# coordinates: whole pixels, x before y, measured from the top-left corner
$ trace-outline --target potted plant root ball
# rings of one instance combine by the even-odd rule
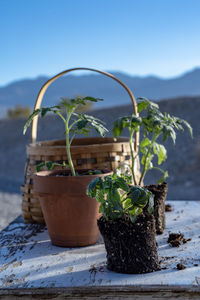
[[[138,274],[152,272],[160,270],[157,251],[156,238],[155,219],[153,215],[153,194],[148,190],[139,186],[130,186],[126,176],[124,175],[119,176],[115,173],[103,178],[95,178],[88,186],[87,193],[90,197],[95,197],[100,204],[100,212],[102,215],[98,220],[98,226],[103,237],[107,254],[107,265],[108,269],[116,272],[123,273]]]
[[[27,121],[24,128],[24,134],[27,128],[31,123],[34,117],[40,113],[43,118],[47,112],[52,112],[60,117],[65,124],[66,144],[66,150],[67,162],[63,163],[59,170],[41,171],[34,174],[34,192],[38,195],[44,217],[51,240],[54,245],[60,246],[71,247],[84,246],[96,243],[99,236],[99,232],[97,224],[97,219],[99,216],[99,205],[95,199],[89,198],[86,194],[86,188],[91,180],[103,177],[111,172],[103,170],[80,170],[77,172],[74,168],[70,148],[72,141],[76,134],[88,134],[91,128],[95,128],[98,133],[103,137],[107,130],[100,120],[88,115],[76,112],[79,105],[83,105],[88,101],[96,102],[100,99],[90,97],[78,98],[66,101],[64,99],[61,106],[56,106],[38,109],[33,112]],[[66,117],[62,116],[63,109],[63,105],[66,109]],[[47,162],[47,165],[52,169],[54,164]]]
[[[176,140],[176,130],[184,131],[184,125],[189,131],[192,137],[192,129],[189,123],[179,118],[170,115],[166,113],[162,114],[157,104],[152,102],[145,98],[140,98],[137,105],[139,114],[144,111],[143,117],[139,117],[134,114],[117,119],[114,123],[113,132],[115,139],[122,133],[125,128],[127,128],[129,132],[129,141],[131,152],[132,164],[130,167],[133,184],[136,185],[143,186],[146,173],[151,170],[156,169],[162,173],[162,177],[158,180],[157,184],[153,184],[149,186],[144,186],[154,194],[154,214],[156,221],[156,230],[158,234],[163,233],[165,226],[165,202],[167,194],[167,184],[165,181],[168,176],[168,172],[161,169],[160,166],[167,158],[167,151],[163,144],[157,142],[161,137],[163,142],[165,142],[169,136],[175,144]],[[143,133],[143,138],[139,144],[139,152],[134,156],[133,147],[133,137],[135,132],[140,131],[141,128]],[[140,166],[142,166],[141,175],[138,179],[135,174],[136,160],[140,158]],[[157,162],[152,160],[157,156]]]
[[[165,222],[166,224],[165,215],[165,203],[167,195],[168,187],[167,182],[160,182],[162,183],[145,186],[149,191],[151,191],[154,196],[154,215],[156,222],[156,233],[158,234],[162,234],[165,228]]]

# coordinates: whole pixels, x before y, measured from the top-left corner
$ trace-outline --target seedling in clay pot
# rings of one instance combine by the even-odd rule
[[[132,160],[132,164],[130,168],[134,185],[138,185],[143,186],[143,182],[148,171],[155,169],[162,173],[162,177],[158,180],[157,185],[146,186],[154,195],[154,215],[156,219],[156,227],[157,233],[162,233],[165,227],[165,203],[167,191],[167,184],[165,181],[168,176],[168,172],[163,170],[160,166],[167,158],[167,151],[163,144],[158,143],[158,139],[161,137],[164,143],[170,137],[174,143],[176,142],[176,131],[184,131],[184,126],[188,129],[191,136],[192,136],[192,129],[189,123],[182,119],[170,115],[166,113],[162,114],[157,104],[152,102],[145,98],[140,98],[138,105],[138,112],[145,112],[144,116],[139,117],[134,114],[120,118],[114,122],[113,133],[115,138],[122,134],[123,130],[126,128],[129,132],[129,140]],[[139,131],[143,128],[143,138],[139,145],[139,151],[135,156],[132,149],[133,139],[135,132]],[[141,174],[139,178],[136,177],[135,170],[135,163],[137,159],[140,159],[140,164],[142,167]],[[153,162],[153,158],[157,155],[157,164]]]
[[[24,127],[24,134],[30,125],[35,116],[40,114],[43,118],[49,112],[56,114],[63,122],[65,126],[66,148],[67,164],[65,161],[59,171],[55,170],[41,171],[34,174],[34,193],[37,193],[40,200],[41,207],[51,240],[54,245],[70,247],[84,246],[96,243],[98,239],[99,233],[96,221],[99,215],[98,210],[99,205],[96,200],[88,197],[85,192],[88,185],[94,178],[103,177],[111,172],[104,170],[82,170],[76,171],[71,156],[71,144],[76,134],[82,134],[87,136],[93,127],[103,137],[107,130],[104,126],[103,122],[91,116],[81,113],[76,112],[80,105],[84,105],[89,101],[96,102],[102,100],[97,98],[87,97],[82,98],[78,97],[67,101],[63,98],[62,106],[56,106],[38,109],[33,112],[28,119]],[[66,117],[62,116],[63,106],[66,108]],[[49,169],[52,169],[54,165],[48,162]],[[43,165],[38,167],[43,167]]]
[[[104,240],[107,253],[107,266],[110,270],[122,273],[134,273],[136,274],[156,271],[160,269],[158,258],[156,242],[155,236],[156,232],[155,227],[155,220],[153,214],[153,194],[148,190],[139,186],[130,186],[130,178],[124,175],[119,176],[115,173],[103,178],[95,178],[89,185],[87,191],[88,196],[95,197],[100,204],[100,212],[102,215],[98,220],[98,225]]]

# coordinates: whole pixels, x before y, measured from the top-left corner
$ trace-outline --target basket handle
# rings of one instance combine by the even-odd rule
[[[72,68],[64,71],[56,75],[50,79],[43,85],[38,94],[34,108],[34,110],[39,109],[41,105],[43,97],[48,87],[57,79],[63,75],[68,73],[72,71],[81,70],[87,70],[96,72],[102,74],[111,78],[118,82],[128,93],[131,99],[133,105],[133,109],[135,114],[138,115],[137,106],[137,104],[134,96],[130,89],[120,80],[113,75],[109,73],[101,71],[96,69],[82,67],[78,67],[76,68]],[[38,116],[37,114],[33,120],[32,124],[31,135],[31,143],[36,143],[37,134]],[[139,137],[139,132],[136,132],[135,136],[134,149],[137,153],[138,149]]]

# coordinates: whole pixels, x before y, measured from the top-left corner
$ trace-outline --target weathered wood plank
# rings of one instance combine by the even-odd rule
[[[178,286],[170,287],[150,286],[152,287],[142,286],[116,286],[114,287],[86,287],[68,288],[40,289],[30,289],[10,290],[12,291],[4,290],[0,290],[0,299],[17,299],[23,297],[23,299],[88,299],[98,299],[96,298],[105,299],[135,299],[133,300],[142,299],[146,300],[153,299],[173,299],[171,300],[180,299],[186,300],[193,299],[199,299],[199,295],[200,291],[199,287],[180,287]]]

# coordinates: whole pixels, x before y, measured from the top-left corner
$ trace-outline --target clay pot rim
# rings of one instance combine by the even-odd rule
[[[46,170],[37,172],[33,174],[33,177],[44,177],[48,176],[49,177],[55,178],[56,177],[52,175],[59,175],[59,174],[64,172],[65,173],[70,173],[72,172],[68,169],[59,169],[55,170]],[[101,174],[84,175],[72,176],[61,176],[56,178],[64,178],[62,177],[69,178],[76,178],[85,177],[89,178],[90,177],[92,178],[96,176],[100,176],[102,175],[107,176],[113,174],[113,171],[111,170],[103,169],[105,170],[100,169],[102,170],[98,170],[104,172]],[[93,171],[95,170],[89,169],[82,169],[77,171],[82,172],[86,172],[91,170]]]

